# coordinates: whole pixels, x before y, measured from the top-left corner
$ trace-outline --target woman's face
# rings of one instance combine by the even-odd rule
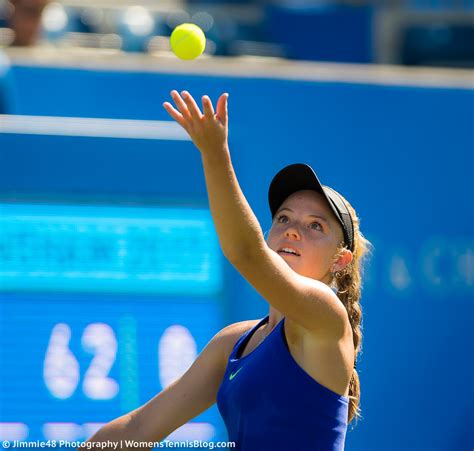
[[[302,190],[294,193],[285,200],[276,213],[267,240],[268,246],[280,255],[291,268],[298,274],[328,283],[331,278],[329,273],[342,268],[333,268],[339,243],[343,240],[342,228],[321,194],[311,190]],[[285,253],[281,248],[290,248],[296,251],[299,255]]]

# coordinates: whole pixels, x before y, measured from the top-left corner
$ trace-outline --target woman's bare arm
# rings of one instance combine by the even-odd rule
[[[118,418],[104,426],[93,436],[87,441],[94,442],[117,442],[121,440],[130,440],[142,442],[157,442],[163,440],[172,432],[216,403],[217,392],[225,372],[229,348],[232,338],[235,334],[235,328],[233,324],[223,329],[211,339],[185,374],[172,383],[148,402],[130,413]],[[147,447],[140,447],[140,450],[151,449]],[[125,442],[122,449],[126,449]]]

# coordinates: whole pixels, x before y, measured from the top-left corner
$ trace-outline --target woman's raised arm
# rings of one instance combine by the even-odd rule
[[[228,94],[223,94],[219,97],[215,111],[209,96],[202,96],[202,112],[194,99],[187,91],[183,91],[181,95],[176,91],[172,91],[171,95],[176,107],[168,102],[163,103],[165,108],[172,118],[184,128],[201,154],[210,208],[216,230],[223,253],[231,262],[235,259],[239,259],[253,249],[256,244],[264,241],[263,233],[259,223],[248,203],[241,189],[232,165],[228,145]]]

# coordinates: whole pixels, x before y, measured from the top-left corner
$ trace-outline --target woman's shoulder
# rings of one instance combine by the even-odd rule
[[[261,319],[256,319],[254,320],[247,320],[236,322],[226,326],[220,330],[216,336],[219,340],[224,352],[224,356],[226,357],[226,361],[240,337],[256,325]]]
[[[262,319],[255,319],[253,320],[246,320],[233,323],[224,327],[218,334],[222,334],[223,338],[231,343],[235,344],[240,337],[245,333],[255,326]]]

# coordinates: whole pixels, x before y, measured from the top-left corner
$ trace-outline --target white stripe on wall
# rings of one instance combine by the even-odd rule
[[[179,124],[171,121],[154,121],[140,120],[66,117],[40,116],[0,115],[0,133],[19,134],[46,135],[115,138],[185,141],[191,140]]]

